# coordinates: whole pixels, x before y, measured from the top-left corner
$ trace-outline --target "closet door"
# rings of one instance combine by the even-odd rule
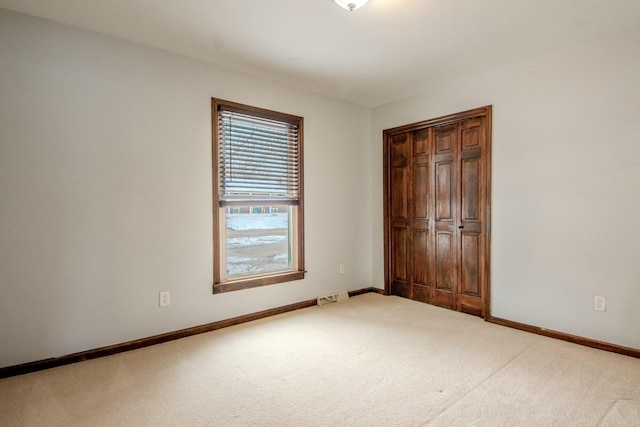
[[[456,297],[458,276],[457,237],[458,193],[458,170],[457,166],[458,150],[458,126],[455,124],[434,128],[435,140],[434,144],[435,148],[433,169],[434,175],[434,201],[435,205],[434,218],[434,240],[435,261],[434,304],[451,309],[456,309]]]
[[[485,289],[485,268],[486,248],[485,218],[486,192],[483,184],[486,180],[485,163],[486,142],[485,122],[484,118],[475,118],[459,123],[460,146],[459,167],[460,191],[458,217],[458,257],[459,261],[457,274],[459,286],[457,310],[482,316],[483,310],[483,289]]]
[[[431,302],[433,297],[430,285],[433,281],[434,263],[431,222],[433,214],[433,206],[431,182],[431,159],[432,153],[430,128],[415,130],[411,134],[412,139],[411,184],[410,216],[411,236],[410,252],[411,256],[410,271],[410,279],[413,299],[424,302]]]
[[[410,179],[410,173],[412,145],[411,133],[403,133],[390,137],[388,153],[389,159],[389,192],[390,196],[388,214],[388,219],[390,226],[389,251],[393,254],[389,269],[391,293],[395,295],[412,298],[412,289],[410,283],[410,221],[409,217],[410,211]]]
[[[488,235],[489,225],[489,183],[491,106],[385,131],[385,288],[389,293],[484,317],[488,315],[489,265]]]

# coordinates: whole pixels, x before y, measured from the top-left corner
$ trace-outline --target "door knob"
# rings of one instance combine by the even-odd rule
[[[462,229],[464,228],[464,225],[461,225],[457,228]]]

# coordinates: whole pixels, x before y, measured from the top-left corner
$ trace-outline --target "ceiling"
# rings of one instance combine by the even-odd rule
[[[0,0],[0,7],[91,30],[210,62],[368,107],[373,107],[423,92],[444,79],[501,66],[588,40],[640,26],[640,0],[372,0],[364,7],[352,12],[342,9],[331,0]]]

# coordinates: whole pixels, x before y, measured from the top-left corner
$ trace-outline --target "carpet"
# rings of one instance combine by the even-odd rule
[[[487,323],[478,318],[401,298],[370,293],[339,303],[317,306],[129,352],[16,377],[0,380],[0,426],[497,426],[640,426],[640,360]]]

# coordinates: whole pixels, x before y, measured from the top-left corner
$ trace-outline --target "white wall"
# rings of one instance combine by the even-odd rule
[[[502,318],[634,348],[640,348],[640,228],[637,224],[640,213],[640,134],[638,123],[640,112],[640,27],[631,31],[586,43],[456,81],[436,82],[430,92],[375,109],[372,113],[372,176],[374,252],[372,278],[376,286],[383,286],[382,251],[382,130],[486,105],[493,105],[492,286],[492,315]],[[595,294],[607,297],[607,311],[603,313],[592,310]]]
[[[371,287],[371,206],[369,126],[370,114],[366,109],[168,53],[22,15],[0,10],[0,367],[29,362],[141,338],[306,300],[334,291]],[[303,116],[305,120],[306,280],[218,295],[212,295],[211,96]],[[171,290],[172,304],[167,308],[158,308],[158,291]],[[338,263],[346,263],[346,275],[338,275]]]

